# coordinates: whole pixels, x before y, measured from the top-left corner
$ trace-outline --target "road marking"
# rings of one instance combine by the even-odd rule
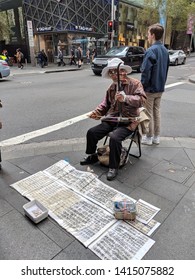
[[[65,121],[59,123],[54,125],[50,126],[37,130],[31,132],[18,136],[5,140],[1,141],[0,143],[0,147],[7,146],[16,145],[22,143],[23,143],[29,140],[40,136],[45,135],[54,131],[56,131],[68,126],[69,126],[80,121],[88,118],[88,116],[87,116],[90,112],[84,114]],[[186,83],[184,82],[178,82],[168,85],[166,85],[165,88],[169,88],[180,85]]]
[[[187,82],[179,82],[171,84],[165,86],[166,89],[169,88],[180,85],[185,83]]]
[[[71,125],[75,123],[88,118],[88,116],[87,116],[90,112],[84,114],[73,118],[59,123],[54,125],[50,126],[37,130],[31,132],[18,136],[5,140],[0,142],[0,147],[7,146],[15,145],[18,144],[23,143],[29,140],[58,130]]]

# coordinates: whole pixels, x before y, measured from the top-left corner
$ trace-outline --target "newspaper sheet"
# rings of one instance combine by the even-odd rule
[[[156,242],[151,239],[145,235],[138,231],[130,225],[122,221],[119,221],[115,224],[103,234],[95,241],[89,247],[97,256],[104,260],[129,260],[133,259],[140,260],[153,245]]]
[[[135,202],[136,202],[136,200],[120,192],[100,181],[100,180],[96,178],[93,180],[88,184],[82,188],[74,188],[75,191],[77,191],[85,197],[95,203],[101,206],[101,207],[114,214],[114,209],[113,211],[114,205],[114,201],[117,200],[123,200],[123,199],[127,200],[131,200]]]
[[[83,188],[88,185],[91,181],[93,181],[96,177],[95,175],[89,172],[80,171],[74,168],[73,167],[72,169],[70,164],[66,164],[65,168],[61,169],[59,167],[54,165],[52,169],[47,169],[43,171],[46,174],[54,176],[59,180],[62,182],[71,189],[76,191],[81,192]],[[56,171],[57,169],[57,173]]]
[[[17,182],[12,184],[11,187],[12,187],[22,194],[24,196],[29,198],[30,193],[43,187],[44,186],[48,186],[57,180],[53,176],[53,178],[44,173],[45,172],[40,171],[28,177]]]
[[[75,168],[68,163],[68,162],[64,160],[61,160],[59,161],[46,169],[44,171],[54,176],[59,179],[65,175],[65,174],[70,172],[71,170],[75,170]]]
[[[153,219],[151,220],[150,220],[148,224],[144,224],[138,221],[139,220],[131,221],[126,221],[127,223],[131,225],[138,230],[143,233],[149,236],[151,236],[154,231],[160,226],[160,223],[156,221]]]
[[[148,224],[151,219],[160,211],[160,209],[140,199],[136,202],[137,213],[136,219],[141,222],[145,224]]]

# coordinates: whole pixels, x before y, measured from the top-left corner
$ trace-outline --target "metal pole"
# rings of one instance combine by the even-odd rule
[[[110,47],[113,47],[114,35],[114,31],[115,33],[114,28],[114,18],[115,20],[114,15],[114,0],[112,0],[111,9],[111,19],[113,23],[113,29],[111,35],[111,40]]]

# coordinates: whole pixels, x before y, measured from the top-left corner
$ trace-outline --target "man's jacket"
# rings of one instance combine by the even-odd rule
[[[146,50],[141,68],[142,75],[141,78],[141,82],[144,88],[145,92],[155,93],[160,92],[164,92],[165,88],[165,85],[167,77],[169,65],[169,55],[167,50],[164,46],[160,41],[156,41],[151,47]]]

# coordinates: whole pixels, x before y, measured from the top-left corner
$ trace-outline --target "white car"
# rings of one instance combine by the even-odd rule
[[[183,50],[170,50],[168,51],[169,53],[170,64],[173,65],[177,66],[179,64],[185,64],[186,62],[186,55]]]
[[[0,60],[0,79],[6,77],[8,77],[10,74],[10,68],[5,60]]]

